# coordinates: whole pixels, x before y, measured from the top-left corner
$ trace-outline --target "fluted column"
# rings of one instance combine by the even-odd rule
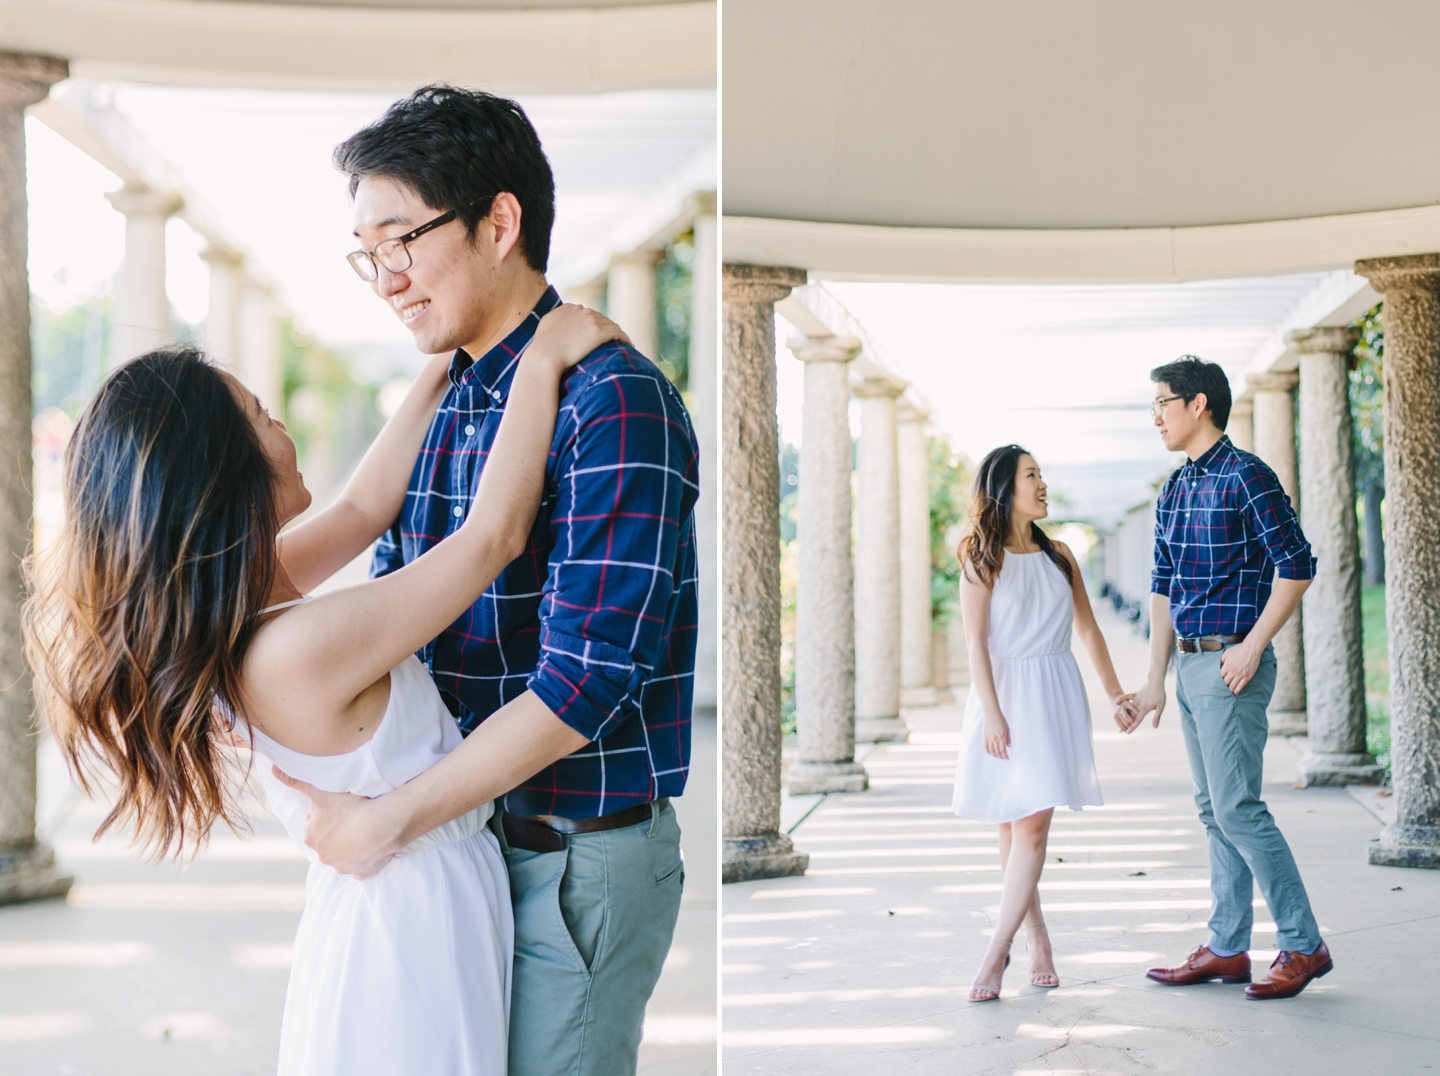
[[[1369,862],[1380,865],[1440,868],[1440,649],[1435,642],[1440,639],[1440,253],[1358,261],[1354,269],[1383,296],[1385,325],[1384,400],[1384,457],[1387,493],[1385,532],[1388,581],[1386,607],[1390,668],[1391,756],[1396,822],[1383,828],[1379,843],[1370,847]]]
[[[1250,376],[1249,383],[1253,391],[1254,451],[1275,473],[1297,513],[1302,509],[1295,444],[1293,391],[1299,380],[1295,373],[1269,372]],[[1303,644],[1303,610],[1298,608],[1273,641],[1277,665],[1277,678],[1268,713],[1271,735],[1304,735],[1306,730],[1305,658]]]
[[[1252,398],[1242,397],[1234,401],[1227,425],[1226,433],[1235,447],[1247,452],[1254,452],[1254,402]]]
[[[239,367],[241,307],[244,286],[243,255],[212,242],[199,255],[209,266],[209,307],[204,326],[204,338],[206,350],[215,360],[233,372]]]
[[[857,384],[852,390],[861,400],[861,431],[858,450],[855,589],[857,742],[904,741],[909,731],[899,714],[901,645],[900,536],[898,447],[896,401],[906,387],[904,382],[888,378],[871,378]]]
[[[65,61],[31,54],[0,53],[0,903],[64,895],[74,880],[57,872],[51,848],[36,840],[36,743],[32,686],[22,649],[19,612],[23,589],[20,565],[30,546],[32,511],[32,425],[30,299],[27,270],[28,236],[24,108],[46,96],[51,85],[69,75]]]
[[[184,203],[175,193],[126,188],[106,195],[112,206],[126,217],[125,253],[116,284],[110,364],[116,366],[138,355],[174,342],[167,291],[165,238],[166,222]]]
[[[725,537],[721,566],[721,612],[725,629],[721,639],[722,815],[722,881],[731,882],[804,873],[809,857],[795,852],[790,838],[779,832],[781,769],[781,724],[779,528],[779,449],[775,352],[774,304],[806,281],[806,273],[799,269],[728,264],[722,268],[723,332],[721,419],[722,528]]]
[[[799,461],[798,510],[798,572],[796,605],[795,684],[798,759],[788,769],[787,783],[790,794],[863,791],[869,785],[864,767],[855,762],[855,636],[853,585],[851,477],[853,452],[849,424],[849,364],[859,350],[859,341],[849,338],[800,338],[790,341],[790,351],[804,363],[803,438]]]
[[[934,706],[938,695],[933,679],[934,645],[930,587],[931,571],[928,442],[925,431],[928,415],[902,398],[897,404],[897,433],[900,535],[901,657],[901,706]]]
[[[241,297],[240,310],[239,359],[234,369],[236,375],[261,401],[276,417],[283,415],[283,373],[281,367],[279,314],[273,289],[253,281],[246,281]]]
[[[608,283],[607,315],[625,330],[636,349],[653,361],[659,358],[658,314],[655,269],[663,254],[659,251],[636,251],[612,255]]]
[[[1298,781],[1304,785],[1379,784],[1385,772],[1366,751],[1366,722],[1361,620],[1361,591],[1352,424],[1349,401],[1348,360],[1359,337],[1359,329],[1331,327],[1293,333],[1290,346],[1300,354],[1300,387],[1302,524],[1318,562],[1318,574],[1303,598],[1303,629],[1306,675],[1308,749],[1299,766]]]
[[[718,472],[716,442],[720,389],[716,359],[718,335],[718,277],[719,253],[715,195],[711,192],[696,196],[692,272],[692,302],[689,351],[688,386],[692,398],[691,415],[699,447],[700,488],[695,509],[698,580],[698,622],[694,706],[713,711],[717,705],[719,616],[717,582],[718,570]]]

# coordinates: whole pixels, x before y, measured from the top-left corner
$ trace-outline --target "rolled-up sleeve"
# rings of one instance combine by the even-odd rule
[[[593,741],[639,710],[641,689],[650,678],[662,646],[667,609],[676,596],[678,552],[694,497],[696,464],[693,434],[676,393],[654,373],[639,370],[607,374],[565,400],[572,432],[557,449],[555,501],[550,518],[550,574],[541,608],[540,660],[528,687],[567,725]]]
[[[1295,512],[1277,477],[1269,467],[1257,460],[1242,476],[1245,516],[1275,567],[1278,578],[1296,580],[1314,579],[1318,563],[1301,528]]]

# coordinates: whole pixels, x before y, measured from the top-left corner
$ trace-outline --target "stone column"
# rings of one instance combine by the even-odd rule
[[[859,383],[852,389],[861,401],[861,432],[858,451],[855,596],[857,742],[905,741],[909,731],[899,714],[900,702],[901,624],[899,482],[896,401],[906,387],[904,382],[888,378],[871,378]]]
[[[1291,347],[1300,353],[1300,385],[1302,526],[1318,560],[1318,574],[1303,598],[1303,628],[1309,737],[1307,752],[1299,764],[1298,781],[1303,785],[1383,784],[1384,771],[1366,751],[1366,718],[1361,623],[1361,593],[1352,426],[1348,388],[1348,360],[1359,337],[1358,328],[1318,328],[1290,335]]]
[[[901,706],[934,706],[938,696],[933,678],[933,656],[934,646],[930,588],[931,578],[930,520],[928,469],[928,440],[924,429],[929,416],[903,399],[897,402],[900,557],[901,630],[900,635]]]
[[[779,571],[779,449],[775,352],[774,304],[806,281],[806,273],[799,269],[728,264],[721,270],[724,307],[720,441],[722,485],[721,516],[724,538],[721,567],[721,614],[725,628],[721,639],[722,775],[722,881],[731,882],[804,873],[809,861],[779,829],[781,770],[780,584]]]
[[[1274,471],[1297,513],[1301,510],[1295,443],[1293,391],[1299,380],[1295,373],[1268,372],[1250,376],[1249,383],[1253,391],[1254,452]],[[1277,664],[1277,679],[1268,714],[1271,735],[1304,735],[1306,731],[1305,665],[1303,643],[1303,610],[1298,608],[1273,641]]]
[[[595,310],[601,310],[601,297],[606,291],[606,276],[603,274],[584,283],[571,285],[564,288],[562,294],[563,301],[585,306]]]
[[[1249,396],[1234,400],[1227,427],[1226,433],[1235,447],[1247,452],[1254,452],[1254,401]]]
[[[275,294],[269,286],[247,279],[242,295],[240,309],[239,358],[234,370],[238,378],[256,394],[274,416],[284,416],[283,381],[280,350],[280,325]]]
[[[233,372],[239,368],[241,307],[244,283],[243,256],[212,241],[199,256],[209,265],[209,306],[204,327],[205,346],[210,356]]]
[[[608,316],[625,330],[636,349],[652,360],[659,359],[658,313],[656,291],[655,269],[663,254],[658,251],[637,251],[612,255],[608,283]]]
[[[1391,675],[1391,757],[1397,821],[1383,829],[1378,845],[1370,846],[1369,862],[1380,865],[1440,868],[1440,660],[1440,480],[1440,253],[1362,260],[1354,268],[1383,296],[1385,319],[1384,407],[1384,457],[1387,493],[1385,532],[1388,580],[1386,609]]]
[[[852,338],[800,338],[790,341],[790,351],[804,363],[803,439],[799,462],[798,509],[798,571],[796,609],[795,685],[798,758],[787,771],[787,785],[791,794],[864,791],[869,785],[864,767],[855,762],[855,635],[853,586],[851,477],[853,452],[849,423],[849,364],[859,350],[859,341]]]
[[[32,426],[30,300],[27,271],[28,235],[24,107],[45,98],[51,85],[69,76],[65,61],[31,54],[0,53],[0,903],[65,895],[74,879],[58,873],[51,848],[36,840],[36,742],[32,685],[22,649],[19,609],[23,588],[20,563],[30,548],[32,511]]]
[[[110,363],[112,367],[151,350],[174,342],[166,283],[165,229],[168,218],[180,209],[184,202],[174,193],[127,189],[105,195],[114,208],[126,216],[125,254],[116,284]]]
[[[719,477],[716,442],[720,388],[717,368],[719,251],[715,195],[711,192],[695,196],[694,245],[688,379],[691,416],[699,447],[700,488],[695,509],[697,552],[699,617],[695,674],[695,707],[713,711],[717,706],[719,615],[717,582],[718,570],[718,490]]]

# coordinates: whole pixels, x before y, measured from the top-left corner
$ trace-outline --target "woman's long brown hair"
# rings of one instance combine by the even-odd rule
[[[275,575],[277,519],[273,469],[246,414],[219,370],[192,348],[152,351],[114,370],[84,410],[64,455],[65,528],[49,553],[26,562],[30,593],[23,610],[25,646],[51,728],[72,773],[88,793],[113,773],[119,795],[96,835],[123,823],[155,857],[197,849],[217,819],[235,828],[243,822],[223,733],[230,715],[243,713],[240,667]]]
[[[972,487],[966,528],[956,553],[967,576],[973,570],[974,580],[987,589],[992,589],[1003,563],[1005,543],[1011,532],[1011,509],[1020,456],[1030,454],[1021,446],[1011,444],[993,450],[985,456],[977,470]],[[1068,559],[1055,548],[1050,538],[1037,524],[1031,523],[1031,537],[1050,560],[1058,566],[1069,584],[1073,585],[1073,571]]]

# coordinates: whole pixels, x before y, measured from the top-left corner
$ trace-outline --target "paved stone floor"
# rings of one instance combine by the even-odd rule
[[[965,998],[988,938],[1000,888],[994,827],[955,819],[949,809],[961,719],[960,705],[910,712],[911,742],[870,749],[871,792],[786,801],[786,825],[812,862],[807,876],[725,886],[723,898],[723,1043],[725,1076],[895,1072],[967,1074],[1408,1073],[1440,1070],[1440,872],[1370,867],[1366,844],[1378,835],[1387,800],[1371,791],[1293,788],[1300,741],[1272,740],[1266,758],[1265,797],[1295,852],[1337,969],[1294,1000],[1246,1002],[1240,986],[1160,987],[1142,978],[1147,965],[1176,962],[1205,939],[1209,900],[1204,834],[1195,817],[1173,696],[1162,726],[1123,736],[1111,726],[1095,679],[1081,656],[1095,715],[1095,746],[1106,807],[1081,813],[1057,811],[1041,890],[1063,986],[1045,991],[1028,985],[1022,941],[998,1002],[976,1005]],[[1137,687],[1145,668],[1145,643],[1109,617],[1103,623],[1125,686]],[[1260,973],[1273,957],[1273,925],[1258,892],[1253,958]]]
[[[89,841],[104,808],[75,794],[54,750],[42,749],[41,829],[55,842],[62,864],[78,879],[69,899],[0,908],[0,1075],[40,1074],[257,1076],[274,1072],[291,945],[303,902],[306,863],[262,805],[255,804],[254,835],[244,839],[217,832],[208,852],[186,870],[138,862],[118,840]],[[639,1071],[650,1076],[712,1076],[716,1071],[716,726],[713,718],[696,721],[694,773],[686,796],[676,801],[687,860],[686,892],[674,945],[648,1013]]]

